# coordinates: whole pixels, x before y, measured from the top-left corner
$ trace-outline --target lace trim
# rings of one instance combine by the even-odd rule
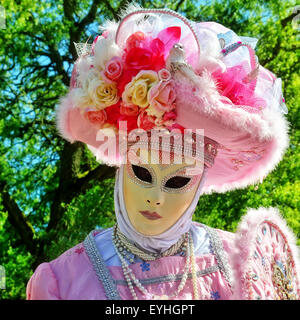
[[[233,282],[232,275],[232,271],[230,265],[229,266],[227,255],[224,249],[222,241],[219,236],[217,230],[201,224],[202,227],[208,232],[211,242],[212,249],[214,254],[215,254],[219,267],[219,268],[223,274],[227,282],[229,283],[230,287],[232,287]]]
[[[140,279],[141,284],[144,285],[154,284],[158,283],[175,281],[179,281],[181,280],[183,275],[181,274],[170,274],[168,275],[159,277],[144,279]],[[207,268],[203,270],[197,271],[197,278],[215,272],[219,270],[219,266],[218,265],[214,265],[212,266]],[[129,286],[125,280],[114,280],[117,285]],[[192,279],[192,274],[188,272],[188,279]],[[135,284],[132,285],[136,286]]]
[[[102,284],[104,288],[106,296],[109,300],[121,300],[115,282],[106,266],[104,261],[102,257],[97,248],[94,237],[94,231],[91,231],[84,241],[83,244],[87,254],[92,264],[97,276],[99,280]]]

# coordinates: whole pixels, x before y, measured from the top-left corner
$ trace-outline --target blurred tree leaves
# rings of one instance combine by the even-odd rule
[[[62,0],[56,1],[3,0],[1,4],[6,10],[6,29],[0,29],[0,230],[0,264],[6,268],[6,290],[0,290],[0,297],[11,299],[24,299],[26,284],[35,267],[43,261],[50,261],[66,250],[84,239],[88,232],[97,227],[105,228],[113,225],[115,220],[113,198],[114,170],[98,164],[84,146],[79,143],[71,145],[59,137],[55,127],[55,106],[68,87],[72,67],[76,54],[73,42],[85,42],[91,35],[91,41],[97,34],[97,27],[106,19],[114,19],[127,2]],[[217,228],[235,231],[241,216],[250,208],[277,206],[298,238],[300,238],[300,224],[299,201],[300,186],[299,179],[300,150],[299,146],[300,104],[299,89],[300,85],[299,68],[299,32],[292,27],[293,9],[296,5],[295,1],[228,0],[224,1],[145,1],[137,1],[142,7],[169,8],[178,11],[190,19],[198,21],[216,21],[230,28],[240,35],[259,38],[256,52],[261,64],[283,79],[285,97],[289,111],[287,118],[290,123],[290,147],[281,162],[262,184],[224,194],[214,194],[201,197],[193,219]]]

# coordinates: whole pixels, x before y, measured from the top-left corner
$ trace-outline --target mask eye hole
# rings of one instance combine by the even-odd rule
[[[165,187],[173,189],[178,189],[183,187],[188,184],[191,179],[191,178],[179,176],[175,176],[167,180],[166,184],[165,182]]]
[[[137,178],[143,181],[148,183],[152,183],[152,176],[150,172],[145,168],[140,166],[134,165],[132,165],[132,169]]]

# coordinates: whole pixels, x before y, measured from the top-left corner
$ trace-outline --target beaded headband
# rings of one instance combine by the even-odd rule
[[[213,166],[220,144],[214,140],[202,135],[197,132],[186,131],[186,134],[182,134],[178,132],[174,134],[166,130],[161,131],[156,135],[155,129],[150,131],[146,131],[141,135],[134,135],[127,140],[127,144],[129,151],[133,146],[138,147],[143,147],[149,151],[154,150],[162,152],[165,151],[170,155],[170,160],[174,159],[174,154],[191,158],[197,161],[200,161],[209,168]]]

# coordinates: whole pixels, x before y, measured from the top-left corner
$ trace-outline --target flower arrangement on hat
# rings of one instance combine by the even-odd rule
[[[154,38],[141,31],[137,31],[130,35],[122,46],[116,45],[114,32],[104,31],[102,35],[96,37],[90,51],[80,56],[74,67],[71,83],[73,83],[71,94],[76,105],[81,111],[85,119],[98,129],[110,128],[117,133],[120,121],[126,121],[128,131],[139,128],[149,131],[155,127],[164,127],[170,131],[174,128],[184,131],[185,126],[177,121],[176,94],[186,95],[193,99],[190,93],[181,92],[179,88],[183,86],[192,87],[190,82],[183,81],[184,76],[176,83],[172,69],[168,63],[168,58],[174,46],[180,42],[182,30],[180,26],[173,26],[162,29]],[[207,110],[213,106],[217,107],[221,104],[229,107],[242,109],[249,113],[259,113],[270,105],[280,105],[285,108],[282,92],[275,101],[273,93],[257,92],[257,75],[260,69],[260,79],[270,77],[271,73],[265,74],[265,69],[256,63],[254,50],[240,41],[228,46],[230,48],[221,50],[218,39],[214,46],[201,53],[200,68],[186,69],[188,77],[195,80],[197,86],[191,92],[198,100],[195,105],[203,104],[203,108]],[[234,46],[234,50],[245,45],[249,51],[252,71],[245,61],[234,66],[225,66],[219,56],[233,52],[230,46]],[[184,98],[180,97],[180,104]]]
[[[92,46],[91,54],[81,56],[76,66],[76,83],[73,93],[77,105],[82,111],[85,118],[100,129],[105,128],[111,128],[117,133],[120,121],[127,121],[128,131],[138,128],[150,131],[153,127],[180,128],[180,126],[175,124],[176,114],[175,106],[176,94],[172,77],[170,72],[166,67],[166,59],[170,50],[175,43],[179,42],[181,31],[180,27],[169,27],[161,31],[154,39],[139,31],[131,35],[127,40],[123,51],[118,47],[106,32],[96,38]]]

